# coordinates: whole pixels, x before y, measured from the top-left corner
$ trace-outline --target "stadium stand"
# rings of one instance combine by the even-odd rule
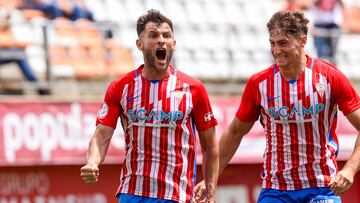
[[[93,15],[94,21],[81,19],[74,21],[62,17],[52,20],[33,9],[18,10],[18,19],[23,19],[12,23],[11,29],[15,37],[22,40],[30,40],[32,44],[25,49],[32,67],[43,83],[49,79],[53,79],[53,84],[57,84],[71,80],[80,85],[83,81],[102,82],[117,77],[138,66],[142,60],[135,44],[136,36],[135,26],[137,17],[150,8],[154,8],[166,13],[174,22],[175,34],[178,44],[173,63],[176,67],[191,75],[199,78],[206,84],[214,83],[218,85],[233,83],[238,84],[243,82],[252,74],[264,68],[272,63],[272,58],[268,46],[268,38],[266,28],[266,21],[276,11],[284,8],[286,0],[273,0],[269,1],[255,0],[251,1],[241,0],[196,0],[192,1],[180,0],[169,1],[165,0],[85,0],[84,5]],[[360,77],[358,54],[360,49],[360,4],[355,0],[345,0],[345,21],[338,54],[339,68],[354,81],[359,81]],[[311,36],[310,35],[306,51],[311,54],[315,54]],[[214,93],[233,94],[239,88],[227,88],[228,92],[208,90]],[[309,1],[303,0],[300,3],[305,12]],[[10,74],[1,74],[1,78],[6,78]],[[94,95],[101,95],[103,92],[93,92]]]

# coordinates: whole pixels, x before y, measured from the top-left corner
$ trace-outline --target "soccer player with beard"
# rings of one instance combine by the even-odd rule
[[[198,132],[203,154],[203,173],[205,178],[207,202],[215,202],[215,193],[218,175],[218,145],[215,134],[216,119],[214,117],[205,88],[201,82],[181,72],[169,64],[176,46],[176,42],[174,38],[172,22],[158,11],[150,9],[146,14],[140,17],[137,22],[137,31],[138,37],[136,44],[139,50],[143,53],[144,63],[139,68],[112,82],[108,87],[103,104],[97,116],[97,125],[96,130],[90,142],[86,158],[86,165],[81,168],[81,177],[87,183],[93,183],[98,181],[99,171],[98,165],[104,161],[108,147],[119,117],[125,132],[126,152],[121,175],[120,183],[117,193],[120,203],[134,203],[138,202],[151,203],[189,203],[193,196],[194,180],[196,176],[196,129]]]
[[[360,131],[360,99],[350,82],[335,66],[325,61],[304,54],[304,48],[307,42],[308,21],[301,11],[279,11],[273,15],[267,24],[270,45],[275,64],[249,78],[243,94],[240,105],[232,122],[224,131],[220,139],[219,147],[220,163],[218,169],[222,172],[236,151],[244,135],[248,133],[254,124],[259,118],[264,129],[266,140],[262,178],[263,179],[262,188],[258,199],[258,203],[296,203],[322,203],[329,202],[336,203],[341,202],[340,195],[349,190],[360,167],[360,141],[358,132],[353,152],[349,159],[341,170],[338,170],[336,159],[339,149],[338,138],[336,132],[337,112],[339,108],[356,129]],[[204,189],[203,183],[199,183],[195,189],[196,194],[195,199],[200,202]]]

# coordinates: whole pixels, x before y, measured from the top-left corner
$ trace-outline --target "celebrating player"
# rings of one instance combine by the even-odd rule
[[[138,37],[136,44],[139,50],[143,53],[144,63],[139,68],[112,82],[108,87],[103,104],[97,116],[97,125],[96,130],[90,142],[87,154],[86,165],[81,168],[82,179],[87,183],[97,182],[99,174],[98,165],[103,162],[119,116],[125,133],[126,151],[119,187],[117,193],[120,203],[135,203],[139,202],[146,203],[189,203],[193,195],[194,181],[196,169],[196,141],[195,126],[199,133],[199,138],[203,153],[203,173],[205,178],[207,202],[215,202],[215,193],[218,174],[218,145],[215,135],[215,127],[217,122],[213,115],[206,90],[201,82],[181,72],[169,65],[176,45],[173,33],[173,24],[169,19],[156,10],[149,10],[146,14],[140,17],[137,22],[137,31]]]
[[[259,117],[266,136],[266,147],[264,155],[264,165],[262,189],[258,199],[258,203],[303,202],[341,202],[339,195],[349,190],[353,182],[355,174],[359,171],[360,159],[360,141],[358,133],[353,153],[343,168],[339,172],[336,161],[339,148],[336,132],[337,110],[341,110],[353,126],[360,131],[360,99],[348,79],[332,64],[305,54],[304,48],[307,41],[308,21],[301,11],[280,11],[275,13],[267,24],[271,49],[275,64],[260,72],[255,74],[248,80],[239,108],[233,121],[224,131],[219,144],[220,164],[219,169],[221,173],[236,151],[244,135],[247,134]],[[200,202],[204,188],[203,183],[199,183],[195,189],[196,194],[195,200]]]

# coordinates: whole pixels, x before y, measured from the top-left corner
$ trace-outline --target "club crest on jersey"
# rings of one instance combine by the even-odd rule
[[[320,97],[323,97],[325,90],[325,84],[320,82],[319,82],[315,84],[316,91],[317,91]]]
[[[105,117],[107,115],[108,111],[108,105],[105,103],[103,103],[99,111],[98,112],[97,117],[101,119]]]
[[[177,90],[173,92],[174,98],[175,98],[175,102],[177,106],[179,105],[182,99],[184,94],[186,93],[179,90]]]
[[[175,98],[179,99],[183,99],[182,98],[185,93],[185,92],[178,90],[177,90],[173,92]]]

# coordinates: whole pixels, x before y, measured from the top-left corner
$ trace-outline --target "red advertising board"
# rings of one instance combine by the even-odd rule
[[[120,170],[120,165],[107,164],[100,167],[100,177],[98,183],[88,185],[83,183],[79,175],[81,166],[77,165],[57,166],[42,166],[4,167],[0,167],[0,202],[3,203],[113,203],[117,202],[115,195],[116,190],[118,186]],[[225,169],[219,180],[217,192],[217,203],[255,203],[261,188],[261,184],[260,174],[262,170],[261,164],[231,164]],[[355,203],[360,202],[360,179],[357,177],[352,187],[342,198],[343,203]],[[201,177],[201,167],[198,167],[198,173]],[[344,163],[340,161],[340,166]]]
[[[121,126],[116,130],[111,142],[105,163],[100,168],[100,179],[98,184],[92,185],[87,185],[83,183],[79,175],[81,166],[85,161],[85,155],[89,140],[94,131],[96,114],[100,104],[95,102],[49,102],[27,101],[0,102],[0,203],[105,203],[116,202],[115,193],[119,181],[120,167],[125,145]],[[265,145],[262,127],[257,122],[250,133],[246,136],[231,162],[220,178],[217,196],[219,203],[255,203],[260,187],[260,179],[262,156]],[[232,121],[240,101],[238,97],[213,97],[211,100],[215,116],[218,120],[217,133],[219,137],[224,128]],[[339,160],[346,160],[352,150],[356,136],[355,130],[340,112],[337,131],[339,136],[340,146]],[[360,202],[360,183],[357,179],[352,188],[343,198],[343,202]],[[200,166],[197,173],[201,176]],[[200,163],[202,157],[198,157]]]
[[[101,104],[93,102],[49,102],[27,101],[23,102],[15,101],[0,103],[0,166],[33,165],[61,165],[78,164],[84,162],[86,150],[90,138],[95,128],[96,113]],[[232,163],[261,163],[263,151],[265,148],[265,142],[263,134],[263,130],[258,121],[249,134],[245,136],[239,149],[232,160]],[[218,121],[217,134],[219,136],[225,127],[230,123],[234,116],[240,101],[239,97],[212,97],[211,101],[214,113]],[[339,159],[346,160],[350,154],[354,145],[356,136],[356,131],[341,113],[339,113],[338,125],[337,132],[339,136],[340,148]],[[106,163],[110,164],[121,163],[125,145],[123,137],[123,132],[119,123],[107,154]]]

